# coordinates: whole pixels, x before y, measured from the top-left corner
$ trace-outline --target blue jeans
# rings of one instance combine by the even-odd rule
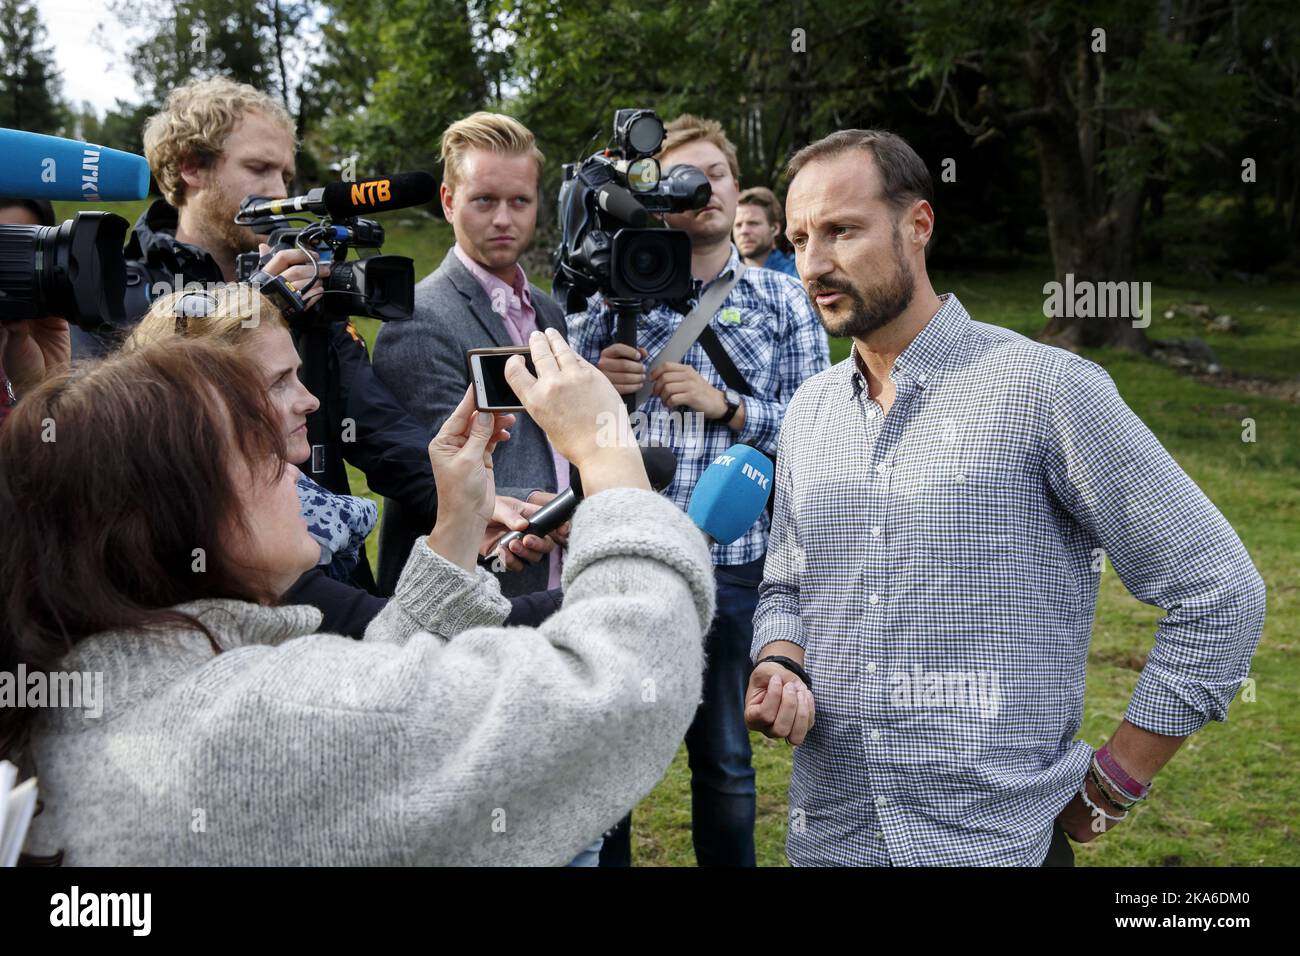
[[[762,558],[746,564],[716,567],[717,593],[717,616],[705,640],[706,663],[702,702],[685,737],[691,772],[692,804],[692,838],[698,866],[755,866],[754,830],[756,811],[755,778],[749,736],[743,717],[745,692],[751,668],[749,654],[753,634],[752,625],[764,563]],[[630,866],[630,837],[631,813],[606,836],[601,853],[601,866]]]
[[[601,846],[602,848],[603,838],[599,838],[591,845],[582,851],[569,863],[564,866],[568,867],[596,867],[599,865]]]

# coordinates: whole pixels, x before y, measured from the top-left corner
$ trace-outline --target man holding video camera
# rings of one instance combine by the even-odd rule
[[[678,163],[698,168],[707,177],[713,193],[701,209],[664,216],[668,225],[689,234],[695,302],[717,283],[734,283],[707,325],[734,367],[723,373],[698,340],[679,361],[656,364],[648,376],[643,360],[654,361],[684,320],[669,304],[658,304],[638,319],[638,346],[615,343],[614,316],[603,296],[592,297],[586,311],[568,315],[572,347],[600,367],[622,395],[635,394],[648,380],[653,389],[639,411],[646,417],[648,443],[673,447],[678,457],[676,476],[666,493],[685,508],[701,474],[714,458],[739,441],[773,455],[785,406],[801,382],[829,366],[827,341],[800,285],[788,276],[760,268],[741,273],[741,259],[731,239],[739,192],[739,170],[735,149],[717,122],[685,114],[668,124],[657,158],[667,177]],[[692,772],[692,827],[694,847],[699,865],[754,865],[755,790],[748,733],[743,721],[744,693],[749,673],[748,654],[769,522],[764,513],[746,535],[729,545],[712,547],[718,586],[718,615],[706,640],[708,661],[703,702],[686,737]],[[601,865],[630,865],[630,817],[605,840]],[[681,442],[696,429],[683,426],[683,415],[699,425],[701,440]]]
[[[265,237],[234,221],[242,201],[249,196],[284,198],[294,177],[296,142],[292,119],[276,100],[245,84],[216,78],[188,84],[172,91],[163,110],[151,118],[145,128],[145,153],[165,199],[154,203],[138,221],[127,248],[128,267],[127,316],[136,322],[157,296],[192,283],[220,283],[235,280],[238,256],[265,248]],[[303,383],[321,402],[320,410],[307,418],[312,457],[304,471],[319,484],[337,494],[350,494],[345,460],[364,472],[371,489],[396,501],[425,523],[436,516],[436,490],[427,462],[427,445],[433,431],[411,417],[374,374],[364,343],[349,320],[328,318],[314,308],[292,324],[296,346],[303,359]],[[304,251],[277,252],[261,269],[298,286],[305,285],[316,270]],[[530,506],[499,496],[497,521],[516,521]],[[364,554],[353,575],[353,583],[370,591],[377,590]],[[305,296],[308,306],[319,304],[321,292],[319,284]],[[531,536],[527,541],[543,550],[546,544]]]
[[[376,338],[374,363],[378,375],[422,424],[434,429],[456,407],[470,382],[465,352],[476,348],[522,346],[532,332],[553,328],[566,335],[563,310],[528,279],[519,261],[535,233],[542,158],[531,132],[512,117],[481,111],[451,124],[440,139],[444,169],[440,195],[444,215],[452,225],[456,241],[439,268],[416,286],[414,319],[385,325]],[[529,416],[519,416],[510,441],[498,449],[494,461],[498,491],[539,506],[569,487],[569,467]],[[410,512],[403,501],[385,502],[380,544],[379,581],[382,592],[394,586],[412,544],[428,520]],[[545,561],[502,580],[502,593],[513,596],[559,587],[560,555],[557,550]],[[515,545],[506,566],[518,571],[520,556],[534,561],[543,556],[541,550]],[[566,540],[567,524],[546,539],[548,551]]]

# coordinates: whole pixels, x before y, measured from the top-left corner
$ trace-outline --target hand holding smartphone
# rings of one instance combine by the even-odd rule
[[[505,364],[510,357],[517,354],[524,356],[529,374],[537,375],[528,346],[511,346],[476,349],[469,350],[466,354],[470,380],[473,385],[477,410],[499,412],[525,410],[517,395],[506,380],[504,373]]]

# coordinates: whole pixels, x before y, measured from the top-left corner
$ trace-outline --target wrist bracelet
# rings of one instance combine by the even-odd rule
[[[1104,772],[1108,779],[1112,780],[1123,793],[1135,800],[1145,797],[1150,788],[1150,784],[1143,784],[1131,777],[1118,763],[1109,750],[1109,741],[1094,754],[1094,758]]]
[[[1086,792],[1087,777],[1081,786],[1079,793],[1086,805],[1092,810],[1094,815],[1099,814],[1109,821],[1114,822],[1119,822],[1125,819],[1128,815],[1127,811],[1118,816],[1114,816],[1110,814],[1093,802]]]
[[[1105,802],[1109,804],[1120,812],[1126,813],[1134,806],[1136,802],[1126,802],[1116,799],[1110,788],[1103,783],[1102,777],[1098,772],[1095,762],[1089,767],[1088,776]]]
[[[1089,770],[1096,775],[1098,785],[1105,784],[1105,790],[1112,803],[1126,810],[1146,799],[1146,795],[1136,797],[1126,791],[1107,774],[1094,755]]]
[[[811,692],[812,683],[805,669],[799,664],[789,657],[777,655],[772,655],[763,658],[756,663],[751,671],[764,663],[772,662],[781,665],[796,675]]]

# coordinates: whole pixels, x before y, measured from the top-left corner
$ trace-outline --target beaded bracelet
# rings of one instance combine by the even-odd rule
[[[1099,814],[1109,821],[1114,822],[1119,822],[1125,819],[1129,813],[1126,811],[1119,816],[1113,816],[1109,814],[1103,809],[1093,802],[1086,792],[1086,778],[1084,782],[1081,786],[1079,793],[1086,805],[1093,811],[1094,815]]]
[[[1136,803],[1126,803],[1118,799],[1111,793],[1111,789],[1103,784],[1102,776],[1097,773],[1097,766],[1095,763],[1089,768],[1088,777],[1106,802],[1126,814]]]

